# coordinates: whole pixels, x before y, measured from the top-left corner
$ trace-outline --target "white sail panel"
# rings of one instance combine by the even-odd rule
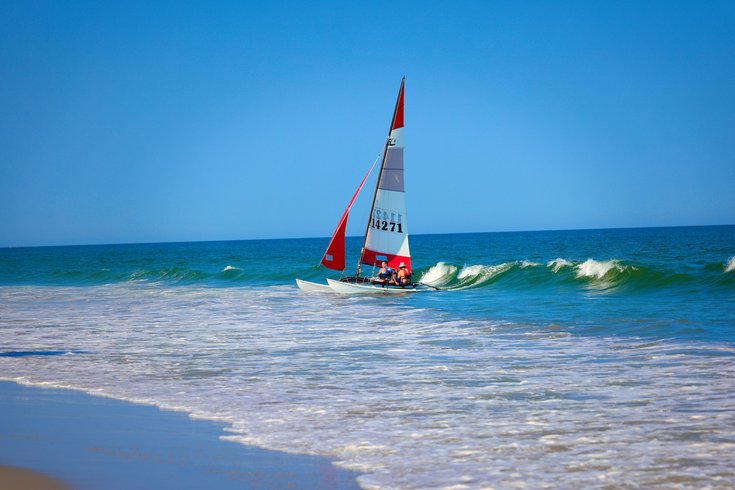
[[[362,262],[375,264],[375,258],[368,256],[368,252],[375,252],[369,255],[378,255],[377,261],[385,260],[381,256],[385,257],[391,266],[397,267],[400,262],[410,262],[410,255],[408,233],[408,224],[404,192],[379,189],[376,197],[366,243],[366,256]]]
[[[391,130],[389,137],[377,187],[369,225],[365,241],[365,249],[363,253],[362,262],[366,264],[375,265],[384,260],[392,267],[397,268],[402,261],[411,270],[404,180],[403,115],[403,90],[399,96],[400,123],[402,127],[395,127]],[[394,117],[394,126],[399,118]]]

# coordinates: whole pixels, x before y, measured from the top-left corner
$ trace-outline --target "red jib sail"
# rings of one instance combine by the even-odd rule
[[[377,265],[383,260],[395,269],[403,262],[411,271],[411,260],[409,246],[404,181],[404,146],[403,139],[404,117],[404,81],[402,80],[383,156],[372,207],[360,260],[362,264]]]
[[[340,220],[321,261],[321,264],[328,268],[341,271],[345,269],[345,231],[349,212],[355,200],[359,194],[365,182],[375,166],[376,161],[372,165],[358,187],[343,214]]]

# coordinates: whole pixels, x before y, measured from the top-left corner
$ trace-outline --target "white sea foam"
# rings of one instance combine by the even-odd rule
[[[451,289],[464,289],[470,287],[478,286],[485,283],[500,274],[508,270],[516,264],[513,262],[496,265],[466,265],[462,268],[457,276],[458,284]]]
[[[615,269],[622,272],[623,268],[617,260],[601,261],[597,261],[591,258],[576,266],[577,277],[585,277],[601,279],[612,270]]]
[[[230,265],[228,265],[221,271],[224,272],[232,270],[241,270],[240,268]]]
[[[470,278],[475,278],[486,272],[488,266],[480,265],[465,265],[459,273],[457,277],[460,280]]]
[[[558,272],[564,267],[572,266],[573,264],[570,262],[566,260],[561,258],[557,258],[557,259],[551,261],[547,263],[547,267],[551,268],[553,273],[554,272]]]
[[[725,272],[730,272],[735,271],[735,256],[730,258],[725,268]]]
[[[422,275],[420,282],[434,286],[443,286],[450,282],[456,273],[457,271],[457,267],[453,265],[442,262],[438,262]]]
[[[414,308],[402,300],[299,294],[295,287],[231,288],[163,287],[139,283],[78,288],[0,287],[0,343],[4,349],[88,351],[89,355],[0,357],[0,377],[29,383],[76,388],[95,393],[159,406],[232,423],[224,438],[284,451],[320,454],[335,458],[341,466],[365,473],[359,481],[365,488],[588,488],[623,487],[732,488],[735,484],[735,444],[735,413],[732,409],[732,394],[735,390],[735,352],[717,343],[684,350],[675,342],[577,336],[555,330],[535,330],[489,320],[463,319],[430,310]],[[488,266],[465,267],[465,280],[488,272]]]
[[[531,261],[526,260],[522,260],[520,263],[520,267],[523,268],[536,267],[541,265],[541,264]]]

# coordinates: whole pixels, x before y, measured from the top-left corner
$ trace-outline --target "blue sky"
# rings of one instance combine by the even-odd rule
[[[3,1],[0,16],[0,246],[329,236],[356,186],[384,143],[401,77],[406,75],[406,182],[411,233],[425,233],[713,224],[735,224],[735,2],[527,2],[505,1],[449,2],[34,2]],[[351,214],[348,235],[363,233],[372,181]]]

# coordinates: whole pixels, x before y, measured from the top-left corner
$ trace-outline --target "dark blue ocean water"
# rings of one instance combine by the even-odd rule
[[[336,275],[317,265],[329,239],[312,239],[0,249],[0,378],[36,385],[64,387],[175,409],[229,423],[228,439],[271,449],[326,455],[362,475],[358,482],[369,488],[733,488],[735,480],[735,292],[735,226],[411,236],[414,277],[443,290],[392,296],[347,296],[299,291],[295,277],[318,282]],[[357,257],[361,239],[347,239],[348,257]]]

